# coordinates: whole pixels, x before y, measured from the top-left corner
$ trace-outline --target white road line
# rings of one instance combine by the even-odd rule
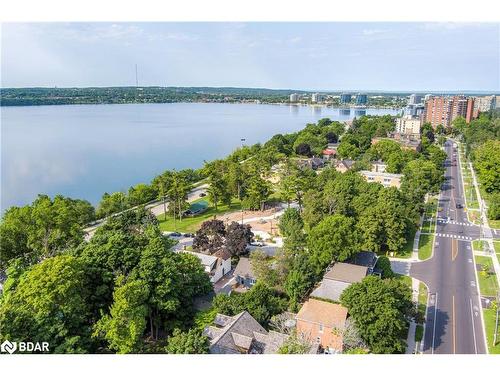
[[[473,336],[474,340],[475,354],[477,354],[477,345],[475,332],[474,319],[473,309],[472,305],[472,301],[470,298],[471,319],[472,323]]]
[[[434,306],[435,310],[433,328],[433,334],[432,341],[431,354],[434,354],[435,337],[436,323],[437,315],[438,297],[438,292],[436,292],[435,304]]]

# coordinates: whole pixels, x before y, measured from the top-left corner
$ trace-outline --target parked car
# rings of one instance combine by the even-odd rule
[[[206,195],[206,193],[203,193],[203,192],[199,194],[199,197],[205,197]]]
[[[169,236],[175,237],[179,237],[183,235],[179,232],[173,232],[169,234],[171,235]]]
[[[189,238],[194,238],[195,236],[195,234],[191,233],[184,233],[184,235],[182,236]]]
[[[251,246],[262,247],[266,245],[262,242],[260,241],[257,241],[250,243]]]

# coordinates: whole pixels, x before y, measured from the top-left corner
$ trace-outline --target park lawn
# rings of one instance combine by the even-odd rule
[[[226,205],[218,205],[218,210],[216,211],[214,207],[210,206],[204,213],[195,216],[183,218],[181,221],[177,220],[174,221],[172,217],[167,214],[166,221],[164,213],[157,217],[159,221],[161,231],[178,231],[184,233],[193,233],[198,230],[203,222],[226,213],[241,210],[241,203],[237,200],[234,199],[230,207]],[[196,202],[201,200],[197,200]]]
[[[482,296],[490,296],[488,297],[496,296],[497,292],[497,286],[498,286],[495,273],[494,273],[492,261],[490,257],[486,256],[475,256],[475,260],[478,266],[486,265],[487,271],[485,272],[477,270],[478,279],[479,279],[480,292]]]
[[[493,345],[493,341],[495,328],[496,318],[496,310],[490,307],[491,308],[483,308],[483,316],[485,325],[486,337],[488,345],[488,349],[490,354],[500,354],[500,326],[498,332],[496,345]]]
[[[421,234],[420,237],[418,247],[418,256],[419,260],[425,260],[431,257],[432,253],[432,248],[434,236],[432,235],[425,235]]]

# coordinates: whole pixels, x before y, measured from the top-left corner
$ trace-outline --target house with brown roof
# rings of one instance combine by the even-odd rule
[[[274,331],[266,331],[248,312],[244,311],[234,316],[229,316],[221,314],[217,314],[214,320],[214,325],[205,328],[204,333],[210,340],[209,350],[211,354],[276,354],[278,350],[290,336]]]
[[[303,305],[296,317],[297,325],[296,324],[297,333],[311,342],[319,344],[321,349],[328,353],[341,353],[343,349],[343,336],[342,332],[345,326],[347,315],[347,309],[341,305],[313,299],[309,299]]]
[[[339,262],[334,264],[332,268],[325,274],[319,286],[313,290],[310,296],[313,297],[330,300],[335,302],[339,300],[343,291],[353,283],[362,281],[364,277],[366,277],[369,272],[369,268],[367,267],[354,264],[344,263]]]

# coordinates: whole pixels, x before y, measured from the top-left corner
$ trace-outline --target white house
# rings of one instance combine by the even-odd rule
[[[216,283],[218,281],[226,274],[231,270],[231,257],[230,253],[224,250],[220,250],[213,254],[215,255],[211,255],[189,251],[182,251],[182,252],[191,254],[199,258],[206,272],[209,276],[212,283]]]

